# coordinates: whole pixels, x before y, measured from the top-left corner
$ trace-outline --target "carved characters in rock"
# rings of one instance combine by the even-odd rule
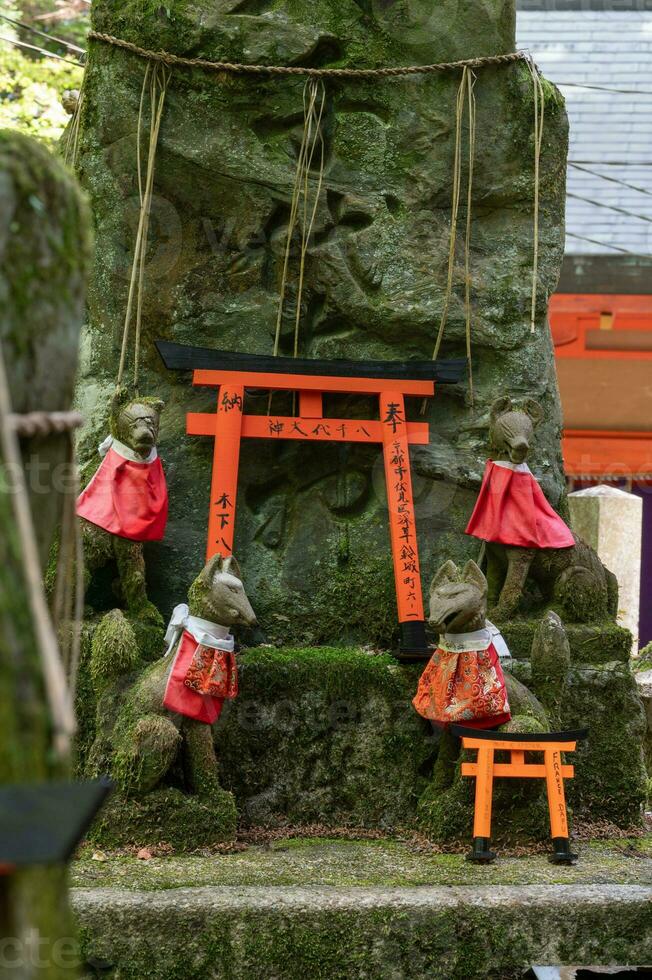
[[[494,728],[509,721],[511,717],[503,672],[500,664],[499,651],[508,652],[502,636],[486,621],[487,584],[481,569],[471,560],[461,573],[453,561],[447,561],[436,574],[431,585],[430,602],[430,624],[439,634],[438,646],[420,679],[418,690],[413,703],[419,714],[442,726],[456,723],[475,728]]]
[[[168,509],[167,487],[162,466],[156,447],[163,402],[158,399],[133,397],[123,391],[117,393],[113,400],[110,419],[110,436],[98,447],[103,459],[79,497],[77,511],[82,519],[85,561],[87,572],[88,585],[93,572],[112,561],[116,561],[119,577],[119,595],[129,613],[160,622],[160,614],[147,597],[143,543],[163,539]]]
[[[225,836],[235,828],[235,806],[232,795],[220,787],[211,724],[219,715],[224,699],[237,693],[237,672],[230,626],[255,626],[256,619],[243,585],[236,559],[216,556],[210,560],[189,589],[188,605],[178,606],[170,624],[168,654],[143,669],[133,630],[119,609],[106,615],[94,635],[90,667],[97,699],[97,735],[86,766],[90,775],[109,771],[124,796],[142,799],[164,785],[169,774],[176,773],[176,783],[208,805]]]
[[[549,504],[526,462],[534,437],[534,429],[544,416],[541,407],[533,399],[526,399],[521,407],[514,405],[510,397],[506,396],[494,402],[490,414],[490,439],[493,457],[488,461],[478,499],[466,532],[486,542],[487,573],[490,614],[498,620],[510,619],[517,611],[527,583],[535,583],[544,601],[558,603],[569,620],[585,622],[615,615],[617,604],[617,582],[614,575],[604,567],[594,550],[574,534]]]

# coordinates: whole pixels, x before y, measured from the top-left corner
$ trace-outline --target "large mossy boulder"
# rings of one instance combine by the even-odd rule
[[[375,655],[358,648],[278,649],[258,646],[240,654],[240,695],[224,712],[214,729],[220,784],[235,797],[240,826],[353,826],[392,831],[418,827],[438,840],[466,840],[471,834],[473,814],[473,781],[460,777],[456,750],[448,761],[441,756],[445,748],[411,706],[421,667],[397,665],[388,655]],[[572,816],[586,825],[636,827],[645,793],[645,775],[642,763],[643,712],[629,665],[618,662],[615,646],[609,663],[575,662],[552,688],[541,665],[534,672],[529,659],[516,660],[507,680],[516,731],[589,728],[589,737],[568,760],[576,766],[576,775],[566,786]],[[118,796],[93,831],[93,841],[104,846],[166,842],[182,851],[224,840],[224,828],[204,800],[189,795],[174,766],[158,789],[133,800]],[[509,780],[496,784],[494,836],[511,843],[524,838],[546,838],[550,831],[544,785],[538,781]],[[96,736],[114,723],[110,699],[97,706],[88,684],[79,707],[82,730],[79,765],[101,767]],[[590,627],[573,634],[575,653],[592,647]],[[91,624],[85,628],[85,663],[91,646]],[[126,697],[134,677],[124,679]],[[111,758],[105,755],[105,772],[110,770]],[[529,632],[533,640],[537,624],[532,622]]]
[[[166,540],[150,550],[151,593],[165,611],[185,593],[205,544],[212,448],[208,440],[185,437],[185,412],[215,409],[214,392],[192,390],[189,377],[166,373],[153,349],[155,338],[254,353],[272,353],[291,195],[302,128],[302,78],[252,78],[175,68],[170,81],[160,133],[144,307],[142,389],[166,399],[161,444],[170,482],[171,510]],[[324,127],[326,147],[325,177],[307,260],[300,345],[302,356],[331,358],[429,358],[444,305],[450,230],[456,99],[459,71],[426,76],[327,83]],[[544,81],[545,123],[541,169],[540,265],[536,331],[529,324],[533,231],[533,83],[526,63],[477,69],[477,157],[473,187],[471,252],[475,405],[471,407],[466,385],[440,390],[428,409],[432,441],[413,451],[418,526],[425,578],[442,559],[477,556],[477,545],[462,534],[485,463],[487,408],[499,390],[538,398],[545,411],[532,462],[554,505],[563,494],[559,403],[546,310],[562,258],[567,123],[562,97]],[[253,603],[270,640],[299,645],[352,641],[390,644],[396,618],[380,448],[249,441],[243,448],[236,541]],[[246,0],[94,1],[93,27],[145,47],[195,57],[275,64],[370,67],[448,61],[515,50],[513,0],[432,4],[432,0]],[[145,61],[125,51],[96,40],[90,44],[78,168],[95,212],[98,242],[85,370],[79,397],[91,423],[84,445],[89,458],[106,429],[106,408],[115,378],[138,210],[136,132]],[[463,356],[465,350],[462,251],[460,241],[443,356]],[[291,353],[298,265],[293,253],[280,352]],[[368,415],[374,405],[338,397],[327,409]],[[250,398],[251,411],[266,407],[266,395]]]

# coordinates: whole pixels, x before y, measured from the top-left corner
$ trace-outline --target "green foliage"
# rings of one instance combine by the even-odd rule
[[[34,59],[27,57],[8,43],[0,41],[0,128],[14,128],[37,138],[54,150],[70,118],[61,105],[61,98],[65,90],[79,88],[82,80],[83,72],[71,65],[52,59]]]

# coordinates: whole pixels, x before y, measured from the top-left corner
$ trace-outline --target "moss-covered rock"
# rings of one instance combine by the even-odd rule
[[[302,79],[237,77],[176,69],[171,78],[160,135],[143,315],[142,387],[167,401],[160,448],[170,476],[171,508],[166,541],[150,549],[151,593],[164,612],[185,592],[204,546],[212,449],[209,440],[185,438],[185,411],[214,410],[214,393],[190,390],[187,377],[165,373],[152,344],[157,337],[251,353],[271,353],[297,153],[302,133]],[[458,72],[420,77],[328,82],[325,113],[326,171],[306,266],[300,353],[312,358],[430,358],[445,299]],[[486,412],[498,389],[539,398],[546,411],[532,462],[556,505],[564,487],[559,446],[561,420],[550,335],[545,326],[547,299],[556,284],[563,248],[566,118],[561,95],[547,83],[541,179],[540,277],[536,332],[529,328],[533,214],[533,86],[525,63],[477,71],[478,164],[474,176],[472,243],[475,409],[463,388],[439,390],[428,411],[432,442],[413,451],[418,525],[425,578],[445,559],[476,557],[477,545],[463,535],[486,457]],[[374,642],[389,647],[395,638],[395,615],[381,451],[364,445],[253,443],[246,439],[241,458],[236,550],[243,560],[250,596],[269,639],[291,645]],[[356,0],[264,0],[223,4],[95,1],[94,28],[151,47],[189,56],[297,65],[370,66],[427,63],[514,50],[514,4],[509,0],[432,5],[431,0],[376,5]],[[138,199],[135,134],[144,68],[143,60],[100,42],[90,43],[78,172],[93,201],[99,244],[92,294],[81,404],[90,421],[84,449],[90,455],[105,427],[106,392],[112,388],[127,291]],[[466,347],[461,243],[443,355],[463,356]],[[287,312],[282,320],[281,353],[292,352],[298,261],[291,255]],[[326,411],[364,418],[378,410],[369,399],[335,398],[326,401]],[[251,396],[250,410],[264,409],[267,395]],[[276,396],[275,410],[289,410],[289,399]],[[416,401],[408,406],[410,418],[420,418]]]
[[[587,863],[575,868],[553,868],[541,858],[503,861],[495,868],[469,866],[460,855],[415,855],[391,842],[364,845],[357,842],[289,841],[280,849],[200,859],[138,861],[122,858],[78,872],[75,906],[82,928],[84,957],[111,970],[118,980],[153,980],[202,979],[247,980],[252,977],[329,980],[393,980],[429,977],[435,980],[518,980],[532,963],[557,962],[580,964],[646,963],[652,958],[650,896],[648,861],[582,854]]]
[[[106,848],[167,844],[180,852],[218,844],[232,839],[235,833],[236,817],[233,799],[227,792],[208,799],[190,795],[178,788],[167,786],[138,798],[127,797],[118,790],[103,808],[88,835],[89,843]]]
[[[266,825],[315,822],[373,827],[394,827],[413,823],[419,782],[430,773],[436,752],[429,727],[410,706],[416,687],[419,668],[398,667],[388,655],[373,656],[360,650],[327,648],[278,650],[259,648],[240,655],[241,696],[227,709],[215,728],[215,739],[224,785],[235,794],[242,822]]]
[[[631,651],[631,635],[628,630],[607,620],[591,624],[564,623],[564,628],[569,642],[571,661],[574,665],[597,664],[617,661],[627,665],[630,661]],[[501,631],[508,645],[512,657],[519,660],[530,660],[535,634],[539,624],[538,620],[524,618],[500,624]]]
[[[352,648],[275,649],[261,646],[240,654],[240,695],[224,712],[214,730],[221,785],[234,795],[241,824],[285,825],[317,822],[329,826],[403,827],[418,824],[434,837],[466,839],[472,830],[472,781],[456,776],[459,746],[439,741],[411,705],[422,666],[400,666],[390,657]],[[589,728],[589,738],[572,758],[577,776],[566,784],[569,804],[585,820],[607,820],[623,826],[636,825],[646,789],[640,754],[644,731],[642,709],[629,667],[618,662],[573,668],[554,725],[537,695],[550,698],[547,681],[538,691],[529,661],[517,661],[506,677],[514,721],[510,729],[521,731],[548,731],[555,728]],[[549,829],[543,786],[521,786],[517,780],[497,787],[495,831],[503,839],[514,840],[519,836],[548,837]],[[128,816],[125,833],[117,831],[120,809],[115,807],[116,821],[104,821],[94,838],[100,843],[105,831],[110,841],[130,842],[137,817]],[[101,703],[97,718],[106,719],[113,739],[117,702],[109,697]],[[128,757],[104,747],[104,767],[128,763]],[[182,839],[183,829],[159,823],[160,839]],[[166,779],[171,788],[184,787],[174,766]],[[134,719],[149,715],[147,704],[132,704]],[[92,739],[82,715],[87,760]],[[180,811],[166,804],[165,811],[174,820]],[[149,668],[153,675],[162,669],[160,660]],[[93,738],[103,730],[92,723]],[[86,691],[84,704],[94,703]],[[203,841],[212,839],[210,827]],[[152,825],[146,812],[144,826]]]

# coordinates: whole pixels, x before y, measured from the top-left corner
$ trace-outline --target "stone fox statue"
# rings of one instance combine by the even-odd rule
[[[156,448],[163,402],[154,398],[135,398],[124,391],[117,393],[112,402],[110,420],[110,436],[98,447],[103,459],[78,499],[77,511],[82,520],[84,551],[88,587],[93,572],[113,560],[117,563],[120,596],[130,613],[160,622],[160,614],[147,598],[143,546],[144,541],[160,540],[164,534],[167,517],[168,500],[164,473]]]
[[[157,787],[178,759],[181,763],[184,785],[191,793],[213,800],[227,795],[218,782],[218,766],[213,743],[211,724],[219,714],[224,699],[237,694],[237,677],[230,626],[255,626],[256,618],[245,591],[236,559],[216,556],[210,560],[191,586],[188,606],[177,606],[168,632],[169,646],[166,655],[134,676],[140,658],[133,631],[119,609],[107,614],[94,635],[91,658],[91,672],[97,696],[97,736],[88,760],[88,773],[95,775],[109,770],[123,794],[139,798]]]
[[[494,457],[488,461],[479,497],[466,532],[485,541],[490,615],[499,620],[509,619],[517,610],[528,579],[535,581],[545,602],[559,604],[569,620],[584,622],[617,614],[617,579],[603,565],[594,550],[573,533],[549,504],[526,463],[534,437],[534,430],[542,417],[542,408],[534,401],[528,398],[519,409],[508,396],[496,400],[490,410],[490,440]]]
[[[438,646],[420,679],[418,690],[413,702],[418,713],[440,726],[456,723],[478,728],[494,728],[511,720],[505,681],[499,659],[501,650],[506,652],[506,647],[499,633],[486,622],[487,582],[480,568],[471,560],[461,572],[450,559],[439,569],[432,582],[430,596],[430,624],[439,635]]]

